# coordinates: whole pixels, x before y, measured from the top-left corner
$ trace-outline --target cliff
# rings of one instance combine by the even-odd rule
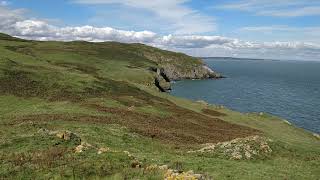
[[[207,67],[205,63],[201,59],[189,56],[185,54],[168,51],[155,48],[151,47],[141,44],[134,44],[136,48],[136,52],[153,61],[157,63],[160,68],[163,68],[163,72],[170,80],[195,79],[222,78],[222,75]]]

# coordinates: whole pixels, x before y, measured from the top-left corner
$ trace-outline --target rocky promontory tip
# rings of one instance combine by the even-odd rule
[[[163,67],[165,75],[172,81],[174,81],[186,79],[218,79],[223,77],[221,74],[217,73],[210,68],[204,64],[196,64],[191,67],[187,67],[184,69],[180,68],[182,67],[177,67],[177,65],[173,64],[168,64]]]
[[[205,65],[195,65],[194,67],[187,69],[183,69],[179,68],[176,64],[170,64],[172,65],[167,65],[163,68],[156,68],[154,67],[148,68],[152,71],[156,72],[155,82],[154,83],[157,88],[162,92],[167,92],[171,90],[171,86],[170,82],[172,81],[176,81],[186,79],[217,79],[224,78],[221,74],[217,73],[207,66]]]

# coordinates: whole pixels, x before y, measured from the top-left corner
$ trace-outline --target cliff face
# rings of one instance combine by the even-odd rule
[[[186,69],[181,68],[175,64],[167,64],[162,66],[167,77],[171,80],[193,79],[207,79],[211,78],[215,79],[222,78],[222,76],[218,73],[215,72],[204,64],[198,65],[193,66]]]
[[[174,80],[191,79],[204,79],[213,78],[215,79],[223,77],[218,73],[217,73],[205,65],[205,64],[201,59],[193,57],[180,53],[172,52],[163,50],[156,48],[151,47],[141,44],[134,44],[136,54],[142,55],[148,59],[157,63],[159,68],[163,68],[162,73],[165,74],[170,81]]]
[[[220,74],[215,72],[211,69],[205,65],[196,65],[193,67],[186,69],[184,69],[180,67],[175,64],[168,64],[166,65],[162,65],[161,68],[151,68],[149,69],[155,72],[156,72],[155,83],[159,90],[163,92],[167,92],[171,90],[171,86],[170,82],[173,81],[187,79],[214,79],[223,78]]]

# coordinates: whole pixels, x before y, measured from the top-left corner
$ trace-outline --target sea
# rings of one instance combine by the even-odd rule
[[[217,80],[184,80],[173,83],[173,89],[170,94],[194,100],[203,100],[212,104],[222,105],[233,110],[244,112],[265,112],[285,119],[297,126],[316,133],[320,133],[320,62],[312,61],[280,60],[260,60],[244,59],[222,58],[204,58],[205,63],[214,70],[226,76],[226,78]]]

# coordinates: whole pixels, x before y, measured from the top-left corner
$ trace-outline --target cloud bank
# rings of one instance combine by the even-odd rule
[[[12,10],[0,5],[0,31],[18,37],[36,40],[50,40],[69,41],[80,40],[96,42],[109,41],[115,41],[129,43],[143,43],[165,49],[183,52],[191,55],[200,56],[230,56],[239,57],[262,58],[316,60],[320,60],[320,44],[301,42],[252,42],[220,36],[185,35],[165,35],[165,36],[149,31],[128,31],[116,29],[109,27],[80,26],[76,27],[72,26],[66,27],[61,27],[53,25],[45,21],[34,19],[26,19],[23,15],[25,11],[24,9]],[[244,30],[263,30],[263,27],[249,27]],[[282,27],[276,27],[281,29]]]
[[[115,4],[137,9],[142,10],[148,11],[161,20],[166,22],[167,26],[176,34],[185,34],[200,33],[211,32],[216,30],[216,25],[212,17],[207,16],[202,14],[198,11],[190,8],[185,4],[191,0],[75,0],[72,2],[87,5],[106,5]],[[146,18],[151,18],[149,17],[145,17],[140,21],[142,21]]]
[[[218,8],[223,9],[235,10],[252,12],[258,15],[266,16],[283,17],[289,17],[312,16],[319,16],[320,14],[320,2],[317,0],[243,0],[239,2],[226,3],[219,6],[218,7]]]

